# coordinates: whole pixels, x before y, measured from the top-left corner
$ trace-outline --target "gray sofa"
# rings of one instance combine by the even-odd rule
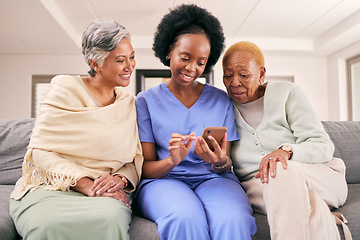
[[[21,175],[21,166],[34,122],[34,119],[29,119],[4,120],[0,120],[0,240],[8,240],[20,238],[16,231],[15,227],[9,214],[9,197],[17,180]],[[348,225],[352,233],[353,239],[360,239],[360,122],[329,122],[322,122],[326,131],[327,131],[335,145],[335,156],[343,159],[347,167],[347,174],[346,178],[348,183],[349,193],[347,201],[345,205],[339,209],[335,210],[341,212],[349,221]],[[147,240],[160,239],[157,233],[157,224],[140,217],[136,212],[135,206],[130,230],[131,239],[138,240]],[[270,239],[268,226],[266,216],[255,213],[258,230],[253,239]],[[343,235],[342,230],[339,231]]]

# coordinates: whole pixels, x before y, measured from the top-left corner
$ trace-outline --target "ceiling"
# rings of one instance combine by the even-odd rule
[[[170,8],[182,3],[194,3],[207,9],[218,17],[223,27],[228,45],[241,40],[248,40],[257,43],[264,51],[285,52],[294,52],[324,56],[329,55],[355,42],[360,40],[360,0],[220,0],[199,0],[195,1],[173,0],[0,0],[2,6],[0,10],[0,54],[78,54],[80,50],[80,40],[82,33],[89,23],[95,18],[110,17],[122,24],[130,31],[135,49],[151,49],[154,31],[162,16],[168,12]]]

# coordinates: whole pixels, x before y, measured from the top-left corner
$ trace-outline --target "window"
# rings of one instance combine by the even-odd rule
[[[32,78],[32,85],[31,104],[31,117],[35,118],[37,115],[37,111],[39,107],[40,102],[42,101],[48,90],[50,86],[50,83],[51,79],[56,75],[33,75]]]
[[[349,107],[349,119],[355,121],[356,121],[360,120],[360,93],[359,95],[360,89],[360,55],[350,59],[347,61],[348,79],[348,85]]]

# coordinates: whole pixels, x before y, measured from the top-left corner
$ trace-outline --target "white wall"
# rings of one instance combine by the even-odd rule
[[[327,74],[326,57],[316,57],[294,56],[277,56],[273,54],[265,57],[266,62],[267,72],[268,75],[290,75],[294,76],[294,82],[299,85],[307,97],[317,113],[320,120],[328,120],[330,109],[326,99],[328,99],[327,84]]]
[[[77,55],[0,55],[0,119],[6,119],[30,117],[31,113],[31,85],[32,75],[39,74],[85,74],[88,68],[81,54]],[[266,65],[268,75],[284,76],[294,76],[295,83],[299,84],[313,105],[321,120],[327,120],[334,114],[329,114],[329,106],[326,100],[328,97],[326,58],[297,56],[290,56],[282,54],[265,53]],[[163,69],[165,68],[153,54],[151,50],[136,50],[136,69]],[[215,85],[220,88],[224,89],[222,81],[222,73],[220,60],[214,69]],[[135,94],[135,74],[133,74],[132,81],[127,90]]]
[[[39,74],[84,74],[88,70],[81,54],[79,55],[0,55],[0,106],[0,119],[6,119],[30,117],[31,115],[31,87],[32,75]]]
[[[265,51],[265,64],[268,76],[294,76],[294,82],[300,86],[308,98],[317,113],[320,120],[328,120],[329,112],[328,103],[323,100],[328,98],[327,88],[326,59],[325,57],[314,57],[296,56],[296,53],[292,56],[282,54],[266,53]],[[222,72],[220,60],[215,67],[215,85],[220,88],[225,89],[222,82]]]

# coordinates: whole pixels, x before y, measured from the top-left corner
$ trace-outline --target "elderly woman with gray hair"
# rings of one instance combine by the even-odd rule
[[[135,64],[135,54],[130,41],[130,35],[124,27],[109,19],[93,21],[83,33],[82,49],[85,59],[90,67],[89,76],[68,76],[62,75],[54,77],[51,82],[51,87],[40,107],[27,152],[24,159],[22,176],[17,183],[10,200],[10,212],[21,238],[28,239],[129,239],[128,231],[131,218],[131,213],[128,194],[134,190],[140,178],[143,159],[136,121],[135,97],[119,88],[128,86]]]

